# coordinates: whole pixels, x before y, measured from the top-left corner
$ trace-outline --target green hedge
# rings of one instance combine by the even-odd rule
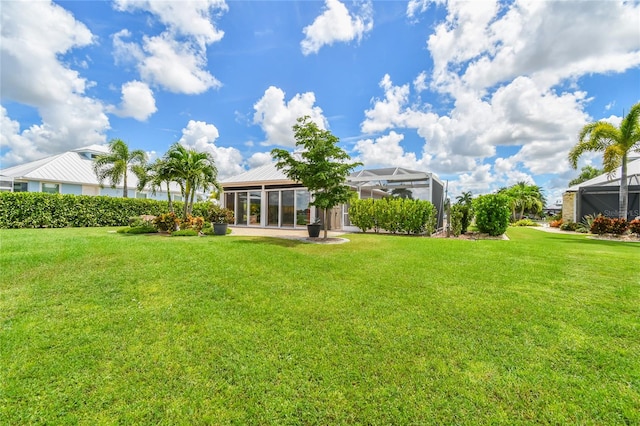
[[[488,234],[492,236],[498,236],[504,234],[508,227],[510,215],[510,198],[503,194],[493,194],[481,195],[473,200],[473,208],[475,213],[476,225],[480,232]]]
[[[169,211],[167,201],[163,201],[144,199],[120,198],[101,196],[84,196],[22,192],[17,193],[5,192],[0,194],[0,228],[30,228],[49,227],[53,228],[70,227],[126,226],[130,217],[142,215],[158,215]],[[207,208],[207,203],[196,203],[193,210],[193,216],[205,216]],[[183,203],[177,202],[173,206],[178,215],[182,211]]]
[[[350,205],[349,214],[351,223],[365,232],[372,229],[376,232],[383,230],[394,233],[423,234],[431,235],[435,230],[437,219],[437,213],[434,205],[429,201],[395,198],[385,198],[380,200],[368,199],[356,200]]]

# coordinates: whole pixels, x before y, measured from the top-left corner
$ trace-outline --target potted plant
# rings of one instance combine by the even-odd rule
[[[233,211],[222,207],[217,204],[211,203],[208,209],[208,217],[209,221],[213,224],[214,235],[226,235],[228,226],[229,223],[234,223],[234,215]]]
[[[322,224],[321,226],[320,220],[321,219],[317,218],[311,223],[307,224],[308,233],[310,238],[318,238],[321,230]]]

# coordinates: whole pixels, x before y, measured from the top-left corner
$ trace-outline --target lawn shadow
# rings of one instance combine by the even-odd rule
[[[625,246],[632,247],[636,249],[640,248],[640,244],[634,241],[630,241],[605,239],[590,238],[586,235],[560,234],[555,234],[551,237],[554,239],[563,242],[579,243],[592,245],[616,247]]]
[[[295,247],[300,245],[309,244],[309,243],[301,241],[297,239],[290,239],[274,237],[264,237],[242,236],[233,237],[238,239],[237,243],[242,244],[268,244],[283,247]]]

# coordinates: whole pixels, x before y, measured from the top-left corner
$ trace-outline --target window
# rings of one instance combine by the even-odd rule
[[[281,226],[294,226],[294,216],[295,218],[294,203],[295,199],[293,190],[286,190],[281,192],[282,196],[281,211]]]
[[[249,218],[250,220],[249,224],[254,225],[259,225],[261,222],[261,192],[249,192],[250,202],[250,214]]]
[[[26,182],[14,182],[13,187],[13,191],[16,192],[28,192],[28,183]]]
[[[141,199],[145,199],[147,198],[147,194],[146,193],[136,192],[136,198]]]
[[[269,191],[268,194],[268,203],[267,226],[279,226],[279,205],[280,191]]]
[[[42,183],[42,193],[58,194],[60,191],[60,185],[56,183]]]
[[[296,190],[296,226],[303,226],[310,223],[310,213],[311,211],[309,207],[310,197],[309,192],[305,190]]]

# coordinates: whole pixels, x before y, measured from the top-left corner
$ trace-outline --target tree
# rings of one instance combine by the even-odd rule
[[[587,166],[582,167],[580,175],[574,179],[569,182],[569,186],[573,186],[581,183],[596,177],[602,174],[603,170],[594,167],[589,165],[585,165]]]
[[[391,193],[392,196],[398,198],[409,199],[413,199],[413,195],[412,191],[406,188],[394,188]]]
[[[171,179],[180,185],[184,199],[183,219],[186,219],[188,214],[192,212],[193,205],[195,201],[195,194],[198,189],[206,191],[212,188],[221,189],[217,180],[217,169],[213,157],[209,153],[197,151],[193,149],[188,149],[179,143],[174,143],[165,155],[165,164],[167,176],[171,176]]]
[[[154,195],[158,189],[162,190],[162,185],[165,184],[167,188],[168,206],[170,212],[174,212],[170,186],[173,181],[176,174],[170,163],[164,158],[160,158],[150,164],[134,166],[133,170],[139,172],[137,173],[139,180],[138,189],[141,190],[149,184]]]
[[[584,152],[603,152],[603,168],[611,177],[619,166],[621,168],[618,217],[627,219],[628,213],[628,194],[627,161],[629,152],[640,152],[640,103],[636,103],[622,120],[619,128],[605,121],[598,121],[585,125],[579,135],[579,141],[567,155],[572,168],[577,169],[578,160]]]
[[[112,188],[123,182],[123,197],[126,198],[128,189],[128,173],[131,169],[137,176],[142,172],[140,168],[133,166],[140,165],[144,165],[146,161],[146,155],[144,151],[140,150],[136,150],[130,151],[128,145],[120,139],[112,139],[109,143],[109,153],[97,156],[94,163],[94,171],[99,182],[102,186],[103,181],[108,178]]]
[[[456,206],[460,206],[455,211],[459,210],[461,217],[461,228],[460,232],[465,235],[471,222],[473,215],[472,204],[473,198],[472,194],[469,190],[468,192],[463,192],[460,196],[456,197]]]
[[[510,187],[501,189],[497,192],[507,195],[510,200],[510,205],[512,212],[512,219],[514,220],[523,218],[525,212],[530,212],[538,215],[544,207],[546,201],[541,189],[536,185],[530,185],[523,181],[522,181]],[[515,216],[517,212],[520,216]]]
[[[287,151],[282,149],[272,149],[271,156],[277,161],[276,167],[284,172],[288,178],[305,186],[313,195],[313,200],[310,204],[323,209],[324,239],[327,239],[327,211],[337,205],[348,202],[355,193],[345,185],[347,176],[361,163],[349,163],[350,158],[348,154],[337,145],[339,139],[330,132],[319,128],[316,123],[312,122],[309,116],[297,118],[297,124],[293,126],[296,142],[296,146],[302,149],[300,161]]]

